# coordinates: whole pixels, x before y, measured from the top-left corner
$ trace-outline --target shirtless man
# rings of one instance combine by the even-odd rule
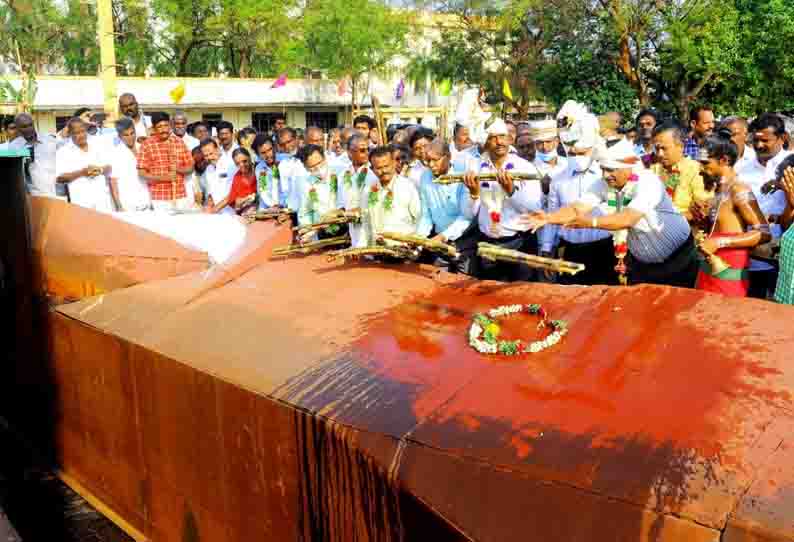
[[[750,254],[753,248],[770,240],[769,226],[750,186],[737,177],[734,166],[738,156],[738,149],[732,141],[723,135],[713,135],[706,138],[698,156],[706,189],[715,188],[715,196],[711,204],[708,215],[702,221],[707,237],[698,245],[706,260],[701,265],[696,284],[697,289],[718,293],[734,297],[746,297],[749,289],[749,276]],[[713,269],[715,255],[729,266],[723,270]]]

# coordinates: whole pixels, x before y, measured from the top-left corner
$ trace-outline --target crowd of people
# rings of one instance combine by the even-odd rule
[[[417,235],[455,246],[458,257],[422,255],[424,262],[483,279],[540,281],[582,285],[655,283],[706,290],[732,296],[752,296],[794,305],[794,158],[783,118],[771,112],[749,119],[738,117],[717,118],[710,107],[696,107],[685,123],[647,108],[626,123],[618,112],[595,116],[582,104],[567,101],[553,119],[529,121],[503,119],[490,113],[479,90],[459,107],[449,142],[421,125],[391,125],[382,133],[374,119],[361,114],[349,125],[325,131],[315,126],[296,131],[281,116],[268,134],[222,121],[211,128],[203,122],[190,123],[184,112],[145,114],[131,93],[119,97],[120,117],[113,128],[103,126],[103,115],[80,108],[58,134],[38,134],[30,114],[17,115],[6,147],[31,152],[25,170],[30,194],[67,199],[71,203],[107,213],[197,213],[229,215],[250,223],[258,214],[282,211],[298,226],[311,226],[343,212],[357,215],[350,223],[312,230],[295,237],[299,245],[348,233],[353,248],[384,244],[383,232]],[[557,274],[521,263],[485,260],[476,254],[479,242],[538,256],[583,264],[585,270],[575,275]],[[452,174],[458,182],[436,182]]]

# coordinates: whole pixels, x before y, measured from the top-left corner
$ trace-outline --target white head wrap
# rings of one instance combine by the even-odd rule
[[[552,119],[550,120],[546,120],[534,121],[529,123],[530,133],[529,131],[530,138],[534,141],[547,141],[553,139],[558,136],[558,131],[557,122]]]
[[[503,135],[508,135],[509,133],[507,125],[503,120],[499,118],[494,121],[486,130],[487,137]]]
[[[620,169],[633,168],[637,166],[641,163],[635,152],[632,144],[628,140],[624,139],[609,148],[605,147],[599,150],[598,160],[602,169]]]
[[[465,91],[462,96],[457,108],[455,116],[455,122],[469,129],[470,138],[476,143],[484,143],[487,136],[485,128],[486,121],[491,118],[491,113],[485,111],[480,107],[479,100],[480,88],[473,88]]]
[[[585,105],[569,99],[562,107],[557,115],[557,121],[561,124],[560,137],[563,143],[573,142],[575,148],[590,149],[599,146],[601,139],[599,134],[600,128],[598,118],[590,112]]]

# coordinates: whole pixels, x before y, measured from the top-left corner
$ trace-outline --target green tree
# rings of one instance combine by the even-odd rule
[[[4,29],[0,36],[0,60],[24,74],[28,73],[35,74],[44,72],[46,68],[59,66],[62,60],[61,41],[64,16],[52,0],[0,0],[0,20]]]
[[[354,108],[357,103],[360,84],[364,75],[387,71],[390,64],[395,57],[405,51],[409,29],[408,20],[405,15],[390,8],[378,0],[313,0],[308,3],[303,13],[302,38],[295,40],[292,54],[284,60],[292,61],[298,66],[306,69],[323,71],[328,77],[336,79],[349,76],[352,84],[352,101]]]

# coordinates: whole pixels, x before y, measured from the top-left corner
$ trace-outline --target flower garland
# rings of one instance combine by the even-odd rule
[[[500,227],[505,194],[500,185],[498,193],[495,187],[491,187],[489,182],[485,182],[481,185],[488,190],[483,193],[483,201],[487,200],[486,206],[489,211],[489,216],[491,224],[490,229],[494,236],[498,236],[500,232]],[[489,162],[483,161],[480,165],[480,170],[485,169],[492,169],[496,171],[496,167]],[[508,172],[514,169],[514,163],[507,163],[503,169]]]
[[[674,165],[671,170],[669,174],[664,177],[666,177],[664,181],[666,191],[670,197],[674,197],[674,192],[680,181],[680,171],[678,165]]]
[[[568,331],[567,324],[564,320],[549,320],[546,311],[538,304],[525,305],[517,304],[500,306],[490,310],[485,314],[476,314],[469,329],[469,345],[482,354],[500,354],[510,356],[531,353],[538,353],[558,343]],[[539,315],[541,320],[536,328],[541,329],[549,326],[555,330],[544,339],[528,343],[521,340],[498,340],[500,328],[496,320],[501,317],[524,312],[534,315]]]
[[[343,178],[344,186],[347,188],[352,188],[352,174],[349,170],[344,173],[344,180]]]
[[[617,263],[614,269],[618,275],[620,285],[627,285],[628,281],[627,276],[627,267],[625,260],[628,253],[628,247],[627,243],[628,233],[628,229],[620,229],[612,232],[614,251]],[[636,174],[632,174],[627,183],[620,192],[613,189],[609,189],[608,201],[608,205],[612,212],[621,212],[625,206],[631,202],[637,185],[638,177]]]
[[[260,193],[266,193],[268,189],[269,184],[268,179],[268,174],[263,171],[259,176],[258,180],[259,182],[259,187]]]
[[[373,208],[379,203],[379,194],[381,187],[379,183],[376,183],[371,186],[368,198],[368,207]],[[382,207],[385,212],[390,212],[393,206],[394,195],[392,190],[386,188],[386,195],[384,198]]]
[[[363,188],[368,174],[368,169],[365,168],[357,174],[356,183],[359,190]]]
[[[334,196],[334,199],[338,191],[338,178],[336,174],[331,174],[329,183],[329,187],[330,191]]]

